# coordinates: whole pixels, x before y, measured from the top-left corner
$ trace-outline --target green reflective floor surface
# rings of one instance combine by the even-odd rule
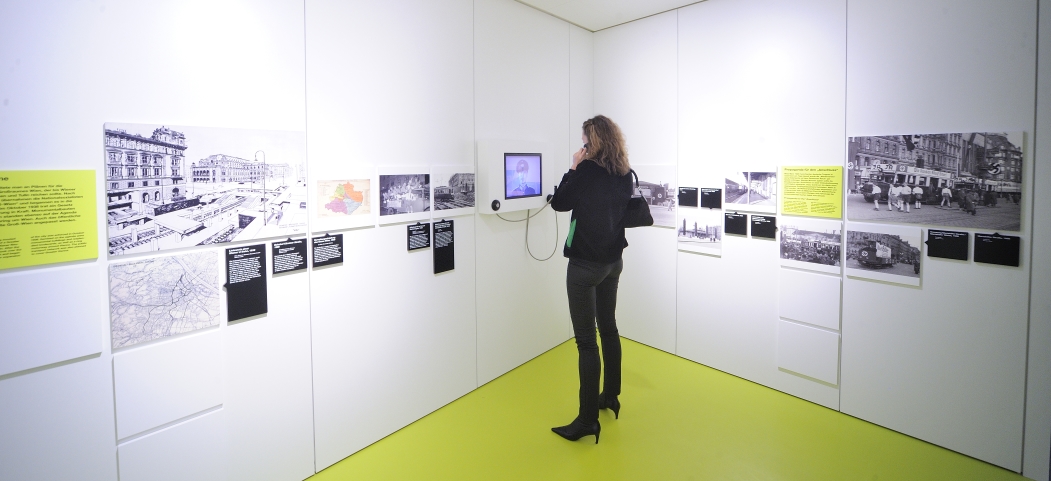
[[[373,480],[835,480],[1024,480],[1020,475],[663,352],[625,339],[621,419],[615,420],[609,411],[601,412],[602,436],[597,446],[591,436],[569,443],[548,429],[572,421],[577,409],[576,351],[572,339],[310,478],[314,481]]]

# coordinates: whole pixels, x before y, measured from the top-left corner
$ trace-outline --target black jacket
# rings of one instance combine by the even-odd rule
[[[624,248],[627,244],[622,223],[628,201],[632,194],[632,177],[630,173],[623,176],[612,175],[591,160],[584,160],[573,170],[568,171],[563,177],[552,198],[551,205],[554,210],[563,212],[572,210],[570,230],[564,250],[565,257],[610,264],[620,259]]]

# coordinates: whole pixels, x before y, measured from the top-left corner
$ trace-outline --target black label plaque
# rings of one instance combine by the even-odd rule
[[[430,247],[430,223],[416,223],[418,224],[407,225],[407,250],[411,251]]]
[[[454,224],[452,220],[443,220],[434,223],[433,236],[433,258],[434,274],[441,273],[455,269],[454,242]]]
[[[777,230],[776,220],[776,216],[756,215],[751,215],[751,227],[752,237],[775,239]]]
[[[307,248],[306,239],[300,239],[281,242],[275,242],[271,244],[273,264],[272,269],[272,274],[277,274],[306,269]]]
[[[975,233],[974,261],[984,263],[1016,267],[1020,266],[1020,242],[1021,238],[1016,236],[1005,236],[997,234],[989,234]]]
[[[227,277],[226,282],[228,322],[263,314],[267,312],[267,282],[265,272],[266,259],[265,254],[265,244],[230,248],[226,249],[226,255]]]
[[[968,232],[952,231],[928,229],[926,245],[928,257],[953,259],[966,261],[968,257],[970,238]]]
[[[725,221],[724,225],[726,234],[729,234],[747,236],[748,220],[746,214],[732,213],[724,213]]]
[[[312,238],[312,263],[313,267],[321,267],[343,263],[343,234],[328,235]]]
[[[700,191],[700,205],[702,208],[719,209],[721,208],[722,196],[722,190],[717,188],[702,188]]]
[[[678,192],[678,206],[697,207],[698,205],[698,189],[695,187],[679,187]]]

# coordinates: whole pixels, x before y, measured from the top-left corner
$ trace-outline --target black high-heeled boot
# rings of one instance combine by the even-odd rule
[[[614,396],[607,400],[604,393],[600,393],[599,398],[599,409],[611,409],[615,415],[615,419],[619,419],[619,415],[620,405],[618,398]]]
[[[575,441],[585,436],[591,435],[595,435],[595,444],[598,444],[601,427],[597,419],[593,424],[589,425],[574,420],[573,422],[565,426],[551,428],[552,431],[564,438],[571,441]]]

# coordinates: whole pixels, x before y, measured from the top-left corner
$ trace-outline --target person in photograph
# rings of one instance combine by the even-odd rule
[[[867,189],[872,195],[874,202],[875,207],[874,210],[878,211],[880,210],[879,205],[880,196],[883,190],[877,185],[867,180],[863,189]],[[888,198],[888,208],[890,202]]]
[[[526,184],[529,170],[529,165],[527,161],[521,158],[516,164],[515,175],[515,179],[518,184],[512,191],[512,196],[525,196],[536,195],[536,190]]]
[[[601,428],[598,418],[599,410],[609,408],[619,419],[621,380],[621,345],[615,317],[618,285],[623,266],[622,253],[627,244],[622,223],[633,187],[626,147],[619,127],[611,119],[600,115],[585,121],[582,127],[583,147],[574,154],[571,168],[563,177],[551,201],[552,209],[561,212],[572,211],[569,231],[563,253],[569,259],[566,280],[569,309],[578,352],[579,394],[578,416],[568,425],[552,428],[555,433],[572,442],[590,434],[598,441]],[[602,344],[601,363],[595,334],[596,320]],[[599,382],[602,363],[605,367],[603,390],[599,393]]]
[[[924,193],[922,188],[918,184],[912,188],[912,196],[915,203],[915,209],[921,209],[922,201]]]
[[[911,189],[903,183],[895,183],[896,202],[896,206],[899,212],[909,212],[909,197],[911,193]]]
[[[943,207],[947,207],[951,208],[951,204],[952,192],[948,185],[944,185],[941,190],[941,194],[942,198],[940,206]]]

